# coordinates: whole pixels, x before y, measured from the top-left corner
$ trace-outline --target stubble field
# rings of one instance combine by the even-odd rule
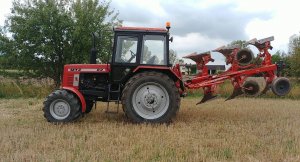
[[[45,122],[42,111],[42,99],[0,99],[0,161],[300,161],[300,100],[276,99],[261,99],[241,98],[225,102],[219,99],[200,105],[195,105],[199,99],[189,98],[182,100],[181,108],[173,122],[168,125],[158,125],[134,124],[128,123],[122,111],[118,114],[104,114],[106,104],[98,103],[97,108],[77,122],[63,125],[55,125]]]

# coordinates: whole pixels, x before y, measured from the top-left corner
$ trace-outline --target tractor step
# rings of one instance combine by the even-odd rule
[[[110,114],[118,114],[119,112],[119,104],[118,100],[109,100],[111,101],[107,101],[107,108],[105,112],[105,113]],[[109,108],[109,103],[111,102],[115,102],[117,105],[118,103],[117,107],[117,111],[110,111]]]
[[[108,93],[107,104],[107,108],[105,112],[105,113],[110,114],[117,114],[119,112],[120,96],[121,88],[119,87],[121,87],[119,83],[118,88],[118,90],[111,91],[111,85],[108,85]],[[115,111],[109,111],[109,103],[111,102],[115,102],[117,105],[117,109],[116,113]],[[118,97],[117,100],[113,99],[109,99],[111,98],[111,94],[113,93],[118,93]]]

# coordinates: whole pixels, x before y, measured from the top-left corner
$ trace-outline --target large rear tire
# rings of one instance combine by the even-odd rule
[[[124,111],[126,115],[132,122],[139,123],[145,122],[150,123],[163,123],[170,122],[177,112],[180,106],[180,97],[178,89],[175,85],[174,81],[164,74],[157,72],[144,72],[136,75],[131,78],[126,84],[122,94],[122,103]]]
[[[44,102],[43,113],[44,111],[44,116],[47,120],[48,122],[61,123],[72,122],[79,118],[82,115],[81,110],[81,106],[80,102],[77,97],[73,94],[65,90],[56,90],[48,96]]]

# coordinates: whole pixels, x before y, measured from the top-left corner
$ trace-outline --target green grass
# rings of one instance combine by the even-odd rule
[[[1,79],[0,80],[0,98],[7,98],[5,99],[14,98],[43,98],[51,93],[55,88],[51,82],[50,80],[44,79],[11,79],[3,78]]]
[[[8,99],[13,98],[43,98],[51,93],[54,89],[53,83],[54,82],[49,79],[40,79],[36,77],[34,77],[34,73],[32,72],[26,72],[14,69],[0,69],[0,98],[4,98]]]
[[[15,84],[11,83],[4,83],[6,84],[0,83],[0,98],[21,98],[43,98],[48,95],[50,95],[48,94],[54,90],[55,89],[51,86],[44,86],[26,85],[20,85],[16,86]]]
[[[41,79],[36,79],[29,76],[30,74],[17,70],[12,69],[8,70],[0,69],[0,98],[32,98],[30,97],[39,98],[43,98],[50,94],[54,89],[53,83],[49,82],[50,81],[45,82]],[[258,96],[261,98],[281,98],[296,99],[300,99],[300,83],[295,80],[296,79],[291,79],[292,85],[292,90],[287,96],[283,97],[279,97],[273,94],[271,90],[264,95]],[[230,96],[233,90],[233,86],[231,84],[229,80],[227,80],[217,88],[217,93],[221,97],[226,98]],[[203,97],[203,91],[204,90],[201,89],[187,90],[188,94],[187,98],[199,98]],[[262,83],[260,89],[262,90],[264,86]]]
[[[55,89],[53,85],[44,84],[27,82],[28,83],[23,83],[19,81],[9,80],[0,82],[0,98],[43,98],[50,94],[54,89]],[[300,84],[298,83],[293,83],[293,86],[291,91],[287,96],[283,97],[279,97],[273,94],[271,90],[269,91],[264,95],[258,96],[260,98],[275,98],[279,99],[281,98],[296,99],[300,99]],[[221,97],[228,98],[231,94],[233,89],[231,84],[228,82],[223,83],[225,84],[220,85],[220,86],[217,91],[217,94]],[[202,88],[197,90],[187,90],[188,94],[187,98],[199,98],[203,97],[203,92]]]

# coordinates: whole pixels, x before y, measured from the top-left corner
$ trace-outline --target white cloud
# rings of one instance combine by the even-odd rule
[[[274,35],[276,41],[272,42],[275,49],[273,50],[283,50],[287,52],[288,48],[289,38],[294,34],[295,34],[299,33],[300,29],[300,24],[298,20],[300,14],[299,5],[297,1],[293,1],[287,0],[285,1],[277,1],[269,2],[270,6],[273,10],[273,15],[271,19],[263,21],[261,20],[254,20],[249,23],[246,28],[246,32],[249,36],[250,37],[254,37],[261,38]]]
[[[172,26],[171,33],[173,32],[175,38],[172,47],[177,51],[180,56],[194,52],[202,52],[210,50],[222,45],[230,43],[231,39],[241,39],[262,38],[274,35],[276,40],[273,43],[274,48],[273,53],[277,50],[287,50],[289,38],[291,35],[299,33],[300,29],[300,24],[298,20],[300,13],[299,7],[299,2],[294,0],[230,0],[150,0],[112,0],[111,6],[120,11],[120,18],[124,20],[124,25],[129,26],[164,27],[165,21],[172,21]],[[3,25],[5,18],[10,12],[12,0],[1,0],[0,13],[0,25]],[[213,26],[209,24],[218,24]],[[231,28],[232,24],[235,28]],[[190,22],[195,24],[188,24]]]
[[[170,48],[176,50],[179,58],[185,56],[194,52],[200,53],[210,51],[216,48],[221,46],[226,45],[227,41],[220,39],[216,39],[210,38],[199,33],[189,33],[184,36],[174,36],[174,42],[170,44]],[[224,60],[224,58],[221,54],[217,53],[213,53],[212,56],[216,61],[215,60],[214,64],[220,63],[219,64]],[[185,62],[191,63],[192,61],[189,60],[184,58]]]
[[[10,0],[1,0],[0,11],[0,26],[3,26],[6,18],[6,16],[8,16],[10,12],[10,8],[12,7],[12,1]]]
[[[168,16],[168,15],[165,11],[161,5],[160,0],[153,0],[149,1],[145,0],[113,0],[111,4],[111,5],[115,10],[120,12],[120,18],[124,20],[124,24],[127,24],[127,21],[133,21],[138,24],[141,23],[146,23],[150,25],[158,19],[164,18]]]
[[[177,51],[180,56],[183,56],[190,53],[195,52],[200,52],[198,53],[209,51],[215,48],[223,45],[226,44],[226,41],[220,39],[216,39],[210,38],[199,33],[189,33],[184,36],[174,36],[174,40],[172,44],[171,43],[171,48],[172,48]]]

